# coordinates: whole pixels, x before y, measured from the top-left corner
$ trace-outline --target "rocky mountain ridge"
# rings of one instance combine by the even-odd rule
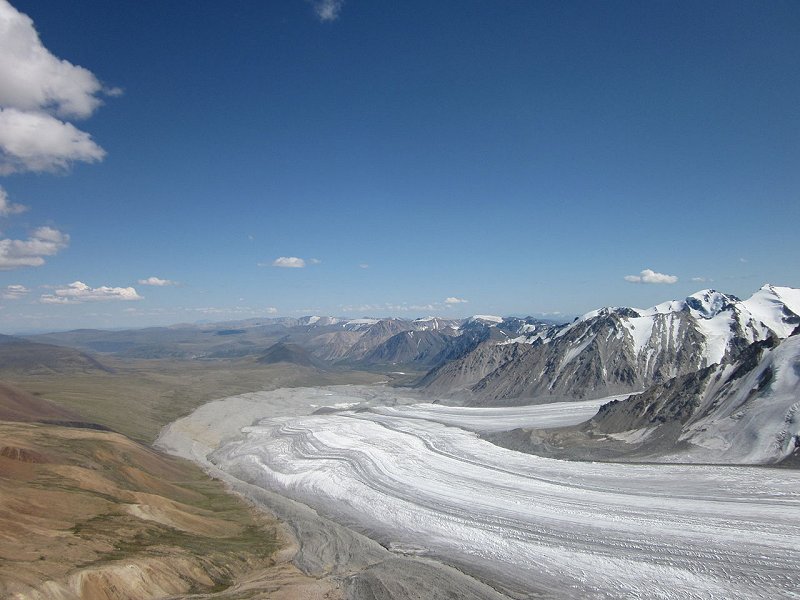
[[[711,365],[734,360],[750,344],[773,337],[784,339],[800,324],[800,290],[766,285],[745,301],[713,290],[702,290],[680,301],[666,302],[648,309],[608,307],[592,311],[565,325],[540,328],[523,338],[478,347],[455,361],[440,366],[423,377],[419,383],[422,387],[451,395],[466,395],[468,403],[481,405],[526,404],[567,399],[599,398],[615,394],[641,391],[679,376],[695,372]],[[511,352],[506,348],[510,344],[527,346]]]

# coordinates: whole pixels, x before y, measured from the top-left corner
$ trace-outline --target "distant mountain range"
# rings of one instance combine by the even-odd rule
[[[23,369],[30,358],[34,369],[105,369],[100,362],[85,352],[140,358],[213,359],[248,359],[260,364],[289,363],[305,369],[356,369],[411,372],[418,386],[436,400],[475,406],[507,406],[631,395],[630,399],[606,405],[594,419],[581,428],[558,433],[519,432],[497,439],[498,443],[557,454],[575,443],[610,456],[671,456],[675,461],[679,448],[687,460],[776,462],[794,454],[798,447],[800,382],[800,289],[767,285],[745,300],[713,290],[702,290],[682,300],[669,301],[649,308],[605,307],[562,324],[535,319],[478,315],[465,319],[424,318],[420,319],[344,319],[326,316],[266,319],[124,331],[81,330],[20,338],[0,337],[0,361]]]
[[[486,341],[502,342],[521,338],[535,330],[553,325],[531,318],[507,318],[480,316],[467,319],[446,319],[434,317],[411,320],[388,318],[341,319],[333,317],[308,316],[297,319],[281,318],[252,320],[199,325],[184,325],[123,331],[79,330],[29,336],[28,341],[72,347],[83,351],[131,358],[224,359],[251,357],[261,361],[265,355],[284,356],[288,362],[326,368],[370,368],[405,369],[416,372],[424,372],[444,362],[460,357]],[[276,343],[293,348],[292,352],[268,352]]]

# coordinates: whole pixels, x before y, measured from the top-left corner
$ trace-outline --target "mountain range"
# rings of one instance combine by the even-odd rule
[[[477,407],[526,405],[627,395],[628,399],[605,405],[595,418],[580,428],[559,432],[513,432],[495,441],[522,449],[554,454],[583,445],[591,457],[643,456],[654,460],[669,454],[671,460],[776,462],[795,455],[798,445],[797,421],[800,363],[800,289],[766,285],[745,300],[714,290],[702,290],[681,300],[668,301],[649,308],[603,307],[561,324],[536,319],[479,315],[464,319],[423,318],[419,319],[376,318],[345,319],[322,316],[252,320],[125,331],[82,330],[0,340],[0,347],[23,343],[35,349],[69,345],[69,360],[58,359],[81,368],[102,368],[102,356],[207,360],[246,359],[257,365],[285,364],[312,371],[359,369],[386,372],[409,372],[405,379],[436,401]],[[100,362],[87,353],[99,354]]]
[[[608,307],[592,311],[565,325],[539,328],[525,337],[501,342],[488,341],[456,360],[442,364],[422,378],[420,385],[444,394],[463,395],[468,403],[480,405],[528,404],[574,399],[599,398],[616,394],[642,391],[652,386],[721,362],[730,362],[752,343],[770,338],[785,339],[800,323],[800,290],[766,285],[746,301],[712,290],[699,291],[683,300],[666,302],[647,309]]]

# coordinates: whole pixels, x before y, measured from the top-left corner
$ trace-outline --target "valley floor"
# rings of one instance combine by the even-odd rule
[[[411,392],[375,386],[342,386],[326,388],[299,388],[247,394],[209,403],[163,430],[158,446],[197,462],[286,521],[300,544],[294,563],[307,574],[341,583],[350,598],[458,597],[463,598],[537,597],[556,598],[795,598],[800,532],[800,472],[750,467],[609,464],[561,461],[517,453],[486,442],[470,429],[489,432],[511,427],[565,426],[583,421],[596,411],[598,402],[497,409],[463,409],[426,404]]]

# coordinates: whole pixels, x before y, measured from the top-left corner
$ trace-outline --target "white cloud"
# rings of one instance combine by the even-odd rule
[[[307,263],[315,265],[323,263],[322,262],[322,260],[315,258],[310,258]]]
[[[118,96],[123,92],[118,88],[105,89],[90,71],[53,55],[43,45],[30,17],[19,12],[5,0],[0,0],[0,174],[25,171],[52,171],[65,169],[74,161],[94,162],[102,159],[106,153],[87,134],[62,119],[87,118],[103,103],[99,95]]]
[[[31,291],[23,285],[13,284],[8,286],[3,290],[2,297],[5,299],[17,299],[21,298],[29,293]]]
[[[304,259],[297,257],[279,257],[272,262],[272,267],[291,268],[303,268],[306,266],[306,262]]]
[[[713,279],[708,278],[704,277],[698,277],[692,277],[691,280],[692,282],[699,283],[713,282]]]
[[[19,12],[5,0],[0,0],[0,105],[15,106],[24,110],[48,109],[67,117],[87,118],[101,103],[98,95],[102,90],[102,85],[90,71],[55,57],[43,46],[30,17]]]
[[[26,112],[11,108],[0,108],[0,174],[5,175],[15,172],[33,171],[31,172],[64,171],[75,161],[88,162],[97,162],[104,158],[106,152],[94,142],[89,134],[78,129],[72,125],[42,112]]]
[[[361,263],[357,266],[362,269],[367,269],[369,268],[369,264],[365,263]]]
[[[311,3],[316,14],[320,21],[327,22],[336,20],[339,16],[339,14],[344,3],[344,0],[309,0]]]
[[[8,195],[4,188],[0,185],[0,217],[4,217],[19,214],[26,211],[28,207],[22,205],[9,202]]]
[[[50,227],[41,227],[34,230],[28,240],[20,240],[4,239],[0,240],[0,270],[8,270],[23,267],[37,267],[44,264],[46,256],[52,256],[68,246],[69,240],[68,235]]]
[[[266,313],[269,314],[274,314],[278,313],[278,309],[274,307],[270,307],[266,308]]]
[[[138,284],[143,285],[160,287],[177,285],[177,282],[167,279],[162,279],[154,276],[147,278],[138,280]]]
[[[43,294],[39,301],[46,304],[72,304],[86,302],[109,301],[130,301],[141,300],[144,298],[139,295],[133,287],[117,287],[103,286],[96,288],[92,288],[83,282],[77,281],[65,287],[56,288],[53,294]]]
[[[678,277],[673,275],[669,275],[656,272],[650,269],[643,269],[639,275],[628,275],[624,277],[625,281],[633,283],[654,284],[673,284],[678,281]]]
[[[466,303],[468,303],[468,300],[456,297],[449,297],[444,300],[445,304],[450,305]]]

